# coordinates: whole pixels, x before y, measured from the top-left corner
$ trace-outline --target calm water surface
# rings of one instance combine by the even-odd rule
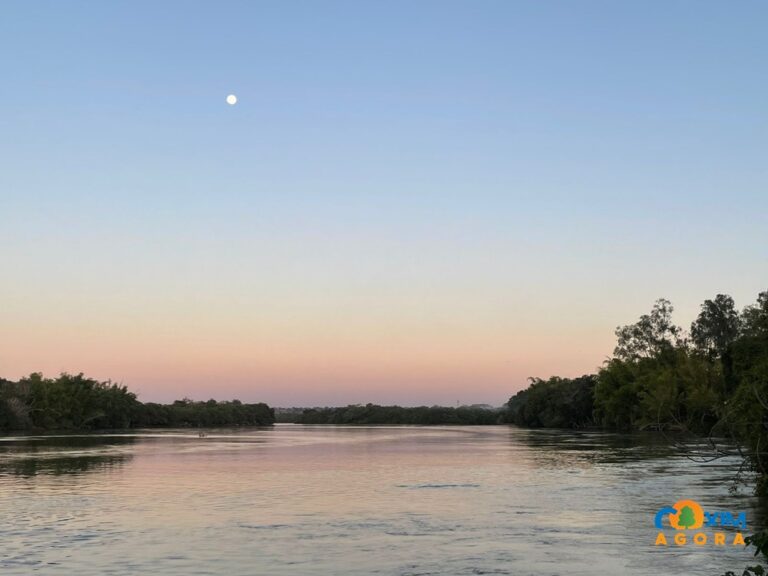
[[[521,430],[507,427],[334,427],[279,425],[269,429],[211,430],[205,439],[188,430],[109,435],[42,437],[0,437],[0,572],[4,575],[48,574],[75,575],[382,575],[547,574],[580,575],[719,574],[725,569],[741,568],[753,559],[743,548],[654,547],[653,515],[659,507],[686,498],[698,500],[706,509],[745,510],[754,522],[756,501],[750,496],[729,494],[735,461],[694,462],[656,436],[624,436],[611,434]]]

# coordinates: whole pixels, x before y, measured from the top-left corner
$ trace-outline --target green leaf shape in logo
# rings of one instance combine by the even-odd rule
[[[678,525],[683,528],[689,528],[696,523],[693,509],[688,506],[684,506],[679,512],[678,521]]]

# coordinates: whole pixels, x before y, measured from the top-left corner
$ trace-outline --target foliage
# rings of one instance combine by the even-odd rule
[[[706,433],[718,421],[718,410],[723,398],[723,378],[720,366],[682,346],[650,358],[639,358],[633,361],[610,359],[599,372],[595,394],[596,416],[599,423],[608,428],[627,430],[649,428],[687,430]]]
[[[528,427],[576,428],[592,425],[594,408],[593,391],[596,381],[595,375],[585,375],[575,379],[552,377],[547,380],[531,378],[529,388],[518,393],[509,400],[506,421]]]
[[[150,427],[189,427],[257,426],[274,424],[274,410],[264,403],[246,404],[237,400],[221,402],[212,399],[205,402],[196,402],[188,399],[184,399],[168,405],[150,403],[144,404],[137,421],[137,426]]]
[[[764,568],[760,565],[756,565],[754,566],[749,566],[739,575],[732,571],[728,571],[723,574],[723,576],[765,576],[766,572]]]
[[[691,327],[691,339],[695,347],[700,351],[711,356],[722,356],[733,342],[739,337],[741,320],[735,306],[733,298],[727,295],[719,294],[712,300],[706,300],[701,306],[701,312]]]
[[[110,382],[100,382],[81,375],[61,374],[57,379],[47,379],[37,372],[16,382],[4,381],[0,384],[0,429],[75,429],[120,428],[130,427],[140,405],[134,394],[128,391],[126,387]]]
[[[693,346],[689,346],[683,330],[672,322],[672,304],[664,299],[657,300],[649,314],[642,315],[636,323],[617,328],[617,344],[613,355],[594,376],[573,379],[554,377],[547,380],[531,378],[529,387],[513,396],[508,403],[506,420],[526,427],[578,427],[593,424],[616,430],[662,429],[691,431],[705,434],[715,430],[752,443],[753,454],[758,456],[768,445],[768,397],[768,291],[758,296],[758,302],[737,314],[732,297],[720,294],[703,304],[699,315],[691,328]]]
[[[745,545],[755,547],[754,556],[762,556],[764,560],[768,560],[768,531],[763,530],[745,538]],[[740,576],[765,576],[768,572],[762,565],[756,565],[746,567]],[[721,576],[739,576],[734,571],[727,571]]]
[[[319,408],[307,409],[296,419],[296,423],[307,424],[346,424],[369,425],[394,424],[425,425],[480,425],[497,424],[501,414],[496,410],[474,407],[460,407],[456,408],[436,406],[430,407],[423,406],[419,407],[384,406],[371,404],[331,408]]]
[[[229,402],[196,402],[184,400],[165,405],[151,403],[143,404],[124,386],[107,381],[103,382],[88,378],[82,374],[72,375],[65,373],[54,379],[44,377],[39,373],[34,373],[16,382],[0,379],[0,430],[67,430],[116,429],[147,426],[216,426],[269,425],[274,423],[274,412],[265,404],[244,404],[236,400]]]
[[[643,316],[634,324],[616,328],[617,343],[614,353],[614,357],[625,360],[635,360],[641,358],[657,357],[668,352],[683,342],[681,329],[672,322],[671,316],[674,309],[671,303],[665,299],[658,299],[649,314]]]

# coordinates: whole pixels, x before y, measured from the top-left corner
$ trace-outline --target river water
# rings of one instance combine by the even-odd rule
[[[209,430],[204,438],[190,430],[144,431],[129,434],[29,437],[0,436],[0,574],[103,575],[408,575],[543,574],[582,575],[720,574],[727,569],[741,570],[753,557],[742,546],[675,546],[669,529],[669,546],[655,546],[654,515],[659,508],[685,498],[698,501],[706,510],[746,511],[750,530],[757,519],[756,500],[747,491],[729,493],[738,460],[726,457],[709,463],[696,461],[661,435],[626,435],[565,431],[531,431],[508,427],[347,427],[278,425],[268,429]]]

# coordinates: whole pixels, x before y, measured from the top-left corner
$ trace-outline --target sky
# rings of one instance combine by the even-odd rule
[[[673,301],[677,323],[689,325],[703,300],[727,292],[743,307],[768,287],[768,4],[761,2],[464,1],[69,2],[9,1],[0,3],[0,376],[15,379],[38,370],[50,376],[66,371],[124,383],[145,401],[237,398],[280,406],[341,405],[352,403],[446,404],[503,403],[533,376],[576,376],[596,370],[614,349],[614,327],[633,322],[661,296]]]

